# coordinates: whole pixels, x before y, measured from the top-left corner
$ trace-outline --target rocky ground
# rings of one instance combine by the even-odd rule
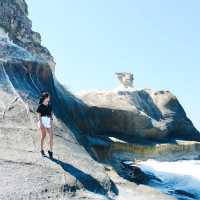
[[[55,64],[51,55],[47,49],[41,45],[41,37],[31,29],[31,21],[27,18],[28,11],[27,6],[24,0],[0,0],[0,112],[0,199],[4,200],[33,199],[116,199],[124,200],[129,199],[139,200],[163,199],[174,199],[147,186],[140,184],[132,183],[123,178],[112,163],[112,159],[107,160],[111,162],[105,162],[98,154],[105,155],[103,151],[104,147],[101,146],[99,152],[94,146],[100,143],[109,145],[112,150],[113,144],[109,134],[105,137],[98,139],[102,132],[108,133],[109,129],[107,117],[104,122],[102,117],[106,116],[111,117],[111,111],[117,113],[118,119],[113,117],[113,122],[118,122],[122,117],[126,126],[127,116],[139,121],[136,133],[145,134],[142,131],[145,125],[147,132],[150,126],[154,131],[154,124],[152,124],[151,111],[147,110],[151,107],[151,103],[145,112],[149,112],[149,116],[143,111],[138,112],[139,116],[135,118],[135,111],[130,110],[128,116],[126,106],[122,110],[123,104],[120,104],[121,108],[116,111],[114,108],[109,108],[108,112],[101,106],[92,107],[85,101],[85,97],[81,100],[65,89],[56,79],[54,73]],[[39,152],[39,132],[36,125],[36,110],[39,96],[42,91],[49,91],[52,97],[53,110],[54,114],[54,145],[55,159],[51,160],[48,157],[42,158]],[[181,119],[185,122],[184,129],[189,131],[184,134],[190,134],[191,130],[195,130],[194,134],[187,138],[193,138],[197,136],[197,132],[190,121],[186,117],[181,109]],[[131,135],[132,121],[124,133],[126,141],[128,138],[126,134]],[[122,131],[125,126],[121,124],[114,129]],[[143,103],[149,103],[148,99],[144,98]],[[158,117],[156,111],[154,118]],[[174,114],[179,119],[177,115],[178,111]],[[158,131],[156,134],[163,133]],[[45,150],[48,150],[47,144]],[[174,108],[176,109],[177,101]]]

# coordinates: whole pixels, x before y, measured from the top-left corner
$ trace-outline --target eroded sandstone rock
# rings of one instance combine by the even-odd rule
[[[129,91],[121,89],[123,90],[99,91],[94,91],[81,93],[78,95],[85,103],[89,105],[88,117],[93,118],[93,132],[100,135],[113,136],[131,142],[139,140],[146,141],[167,141],[175,139],[195,140],[200,141],[200,134],[187,117],[183,108],[175,96],[170,91],[155,91],[148,89]]]

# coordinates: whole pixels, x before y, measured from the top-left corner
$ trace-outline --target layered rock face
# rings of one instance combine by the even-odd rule
[[[73,124],[73,113],[79,109],[79,117],[82,118],[81,109],[84,105],[58,83],[54,77],[54,62],[52,57],[46,48],[41,46],[40,41],[40,35],[31,30],[31,22],[27,17],[27,6],[25,2],[21,0],[0,0],[0,95],[0,175],[1,179],[0,188],[0,199],[67,199],[79,198],[94,199],[100,199],[102,195],[106,195],[112,192],[115,187],[111,180],[106,173],[102,165],[94,161],[83,147],[78,143],[84,143],[85,138],[81,137],[80,130]],[[47,158],[42,158],[39,153],[40,149],[39,140],[40,136],[36,124],[36,108],[38,104],[38,99],[42,91],[49,91],[52,97],[52,101],[54,109],[54,127],[55,135],[54,139],[55,147],[55,158],[52,162]]]
[[[93,118],[94,132],[99,135],[103,134],[116,137],[120,139],[124,139],[129,142],[133,142],[139,140],[148,142],[149,141],[169,141],[170,139],[199,140],[200,139],[200,135],[191,122],[187,117],[185,112],[175,96],[170,91],[154,91],[149,89],[128,91],[126,88],[121,90],[88,92],[80,93],[78,96],[86,102],[90,107],[90,114]]]
[[[22,47],[28,51],[46,61],[50,66],[52,70],[54,70],[55,64],[53,60],[53,58],[50,54],[47,48],[41,46],[41,37],[39,33],[32,31],[32,23],[28,17],[27,18],[28,12],[28,10],[27,5],[24,0],[0,0],[0,27],[4,29],[8,34],[9,38],[16,44]]]
[[[170,91],[154,91],[150,89],[137,90],[133,85],[134,78],[132,73],[123,72],[121,73],[115,73],[120,84],[117,88],[109,91],[90,91],[77,94],[89,107],[87,113],[87,117],[92,120],[92,123],[87,131],[98,135],[113,136],[119,139],[122,139],[129,143],[134,142],[167,142],[171,140],[181,139],[186,140],[200,140],[200,133],[195,128],[192,123],[187,117],[185,112],[178,100]]]
[[[145,186],[138,186],[123,179],[116,174],[112,176],[113,171],[109,174],[102,164],[94,160],[96,153],[92,147],[91,137],[96,141],[96,134],[115,135],[120,138],[130,136],[134,139],[138,137],[158,139],[163,138],[173,131],[180,130],[189,130],[184,132],[179,136],[189,138],[198,139],[196,130],[192,131],[192,124],[186,117],[184,112],[176,100],[172,101],[162,99],[172,99],[165,96],[152,94],[148,91],[142,91],[135,93],[101,94],[91,93],[83,96],[83,100],[75,96],[65,89],[55,78],[54,69],[55,64],[51,55],[47,49],[41,45],[41,35],[31,30],[31,22],[27,16],[28,12],[25,0],[0,0],[0,122],[0,199],[6,200],[17,199],[119,199],[128,199],[119,194],[127,195],[126,189],[130,196],[134,196],[138,199],[171,199],[171,198]],[[40,135],[36,125],[36,110],[41,91],[47,91],[51,94],[54,116],[54,144],[55,159],[41,158],[39,144]],[[162,119],[165,126],[168,119],[170,126],[166,128],[161,126]],[[154,101],[160,104],[152,103],[151,96],[155,95]],[[100,102],[92,100],[94,94]],[[174,119],[182,119],[179,123]],[[179,125],[184,122],[185,126]]]

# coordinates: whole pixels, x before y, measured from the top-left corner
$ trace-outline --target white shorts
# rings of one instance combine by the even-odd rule
[[[41,122],[44,127],[47,128],[51,128],[51,118],[46,116],[42,116],[41,118]],[[40,122],[38,122],[38,127],[40,127]]]

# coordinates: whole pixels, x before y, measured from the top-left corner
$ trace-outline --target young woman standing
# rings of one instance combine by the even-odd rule
[[[40,99],[39,105],[37,109],[38,117],[38,126],[40,130],[41,134],[41,139],[40,143],[41,147],[41,155],[44,156],[45,156],[45,153],[43,148],[44,144],[44,140],[46,136],[46,132],[48,132],[49,136],[49,149],[48,153],[50,158],[53,158],[53,132],[52,128],[53,124],[52,111],[52,107],[50,103],[50,96],[47,92],[43,92]]]

